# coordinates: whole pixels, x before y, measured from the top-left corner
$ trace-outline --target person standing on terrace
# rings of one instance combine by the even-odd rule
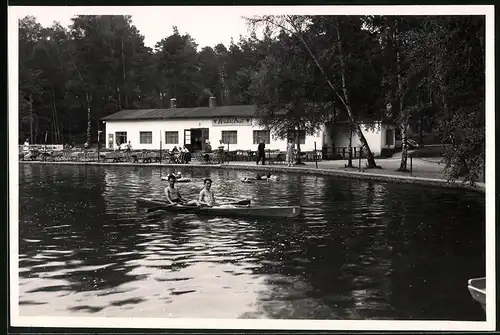
[[[261,139],[257,150],[257,165],[260,163],[258,162],[262,160],[262,165],[265,165],[265,140],[263,139]]]
[[[218,149],[221,163],[224,163],[224,151],[225,145],[222,139],[221,140],[220,138],[219,143]]]
[[[291,139],[288,139],[286,155],[287,162],[287,166],[290,167],[293,165],[294,144]]]
[[[29,152],[30,148],[30,146],[29,139],[26,139],[25,143],[24,141],[23,150],[25,152]]]

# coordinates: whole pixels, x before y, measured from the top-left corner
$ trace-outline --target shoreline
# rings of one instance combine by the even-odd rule
[[[386,181],[398,183],[425,185],[455,189],[460,189],[485,193],[485,183],[478,183],[473,187],[467,184],[463,184],[461,181],[449,182],[445,179],[395,175],[385,174],[380,174],[369,172],[364,172],[335,169],[330,169],[305,167],[294,167],[267,165],[256,165],[234,164],[229,163],[221,164],[182,164],[148,163],[132,163],[128,162],[118,163],[94,162],[42,161],[19,161],[19,164],[43,164],[66,165],[80,165],[103,166],[130,166],[161,167],[184,168],[212,168],[233,170],[262,171],[290,173],[301,173],[311,175],[331,176],[367,180]]]

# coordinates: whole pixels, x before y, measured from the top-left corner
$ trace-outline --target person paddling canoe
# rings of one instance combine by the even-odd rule
[[[199,195],[198,202],[201,206],[209,207],[228,208],[233,208],[237,205],[242,205],[242,201],[238,201],[226,203],[218,203],[215,198],[214,193],[211,189],[212,181],[209,177],[204,180],[204,187],[201,191]],[[247,207],[250,207],[250,203],[248,200]]]
[[[271,173],[267,173],[266,175],[262,175],[258,173],[257,172],[256,177],[245,177],[241,178],[241,181],[247,183],[249,183],[253,181],[258,181],[265,180],[278,181],[279,179],[280,178],[276,176]]]
[[[248,183],[252,181],[260,180],[264,180],[265,178],[265,176],[263,176],[259,173],[257,173],[255,177],[245,177],[241,178],[241,181],[244,182]]]
[[[198,203],[204,206],[206,206],[211,207],[216,206],[216,202],[214,194],[212,190],[211,189],[212,181],[209,177],[204,180],[204,187],[199,194]]]
[[[281,179],[277,176],[272,174],[273,173],[269,173],[267,174],[265,179],[267,179],[269,181],[278,181]]]
[[[168,204],[169,203],[173,205],[181,205],[192,206],[194,205],[200,207],[199,201],[195,200],[191,200],[189,201],[185,199],[183,199],[179,192],[179,190],[175,187],[176,177],[172,174],[168,176],[168,181],[169,185],[165,189],[165,193]]]

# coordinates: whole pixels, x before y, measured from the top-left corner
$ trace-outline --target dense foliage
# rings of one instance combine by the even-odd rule
[[[404,143],[412,133],[422,138],[423,132],[434,132],[450,147],[445,157],[450,180],[462,175],[471,183],[480,179],[485,161],[485,20],[479,16],[439,16],[427,17],[405,16],[268,16],[249,18],[254,28],[264,24],[263,36],[258,39],[255,32],[226,47],[222,44],[200,48],[189,34],[181,35],[175,26],[172,35],[165,37],[151,49],[144,45],[144,38],[131,22],[131,16],[76,16],[68,28],[56,23],[50,27],[43,27],[32,17],[25,17],[19,23],[19,141],[30,138],[32,143],[57,143],[96,141],[100,118],[125,108],[167,108],[172,97],[176,98],[178,107],[208,106],[209,96],[215,96],[218,105],[256,104],[264,125],[274,130],[278,137],[284,138],[293,133],[315,133],[324,122],[347,121],[363,144],[370,165],[374,167],[375,161],[359,127],[360,122],[376,125],[375,121],[391,122],[398,126]],[[406,170],[406,150],[402,151],[401,170]]]

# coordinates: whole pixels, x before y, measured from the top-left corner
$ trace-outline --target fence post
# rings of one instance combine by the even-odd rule
[[[45,144],[43,157],[43,161],[46,161],[47,155],[47,145],[46,147],[47,141],[47,136],[48,132],[46,130],[45,137]]]
[[[358,168],[360,173],[362,169],[361,168],[361,164],[362,152],[362,148],[359,148],[359,157]]]
[[[101,131],[98,131],[97,136],[98,134],[97,139],[98,139],[97,144],[97,162],[100,163],[100,135]]]
[[[162,131],[160,129],[160,149],[159,156],[160,164],[162,164],[162,140],[161,135]]]
[[[316,140],[314,143],[314,157],[316,169],[318,168],[317,158],[316,147]]]
[[[412,176],[412,154],[410,154],[410,176]]]

